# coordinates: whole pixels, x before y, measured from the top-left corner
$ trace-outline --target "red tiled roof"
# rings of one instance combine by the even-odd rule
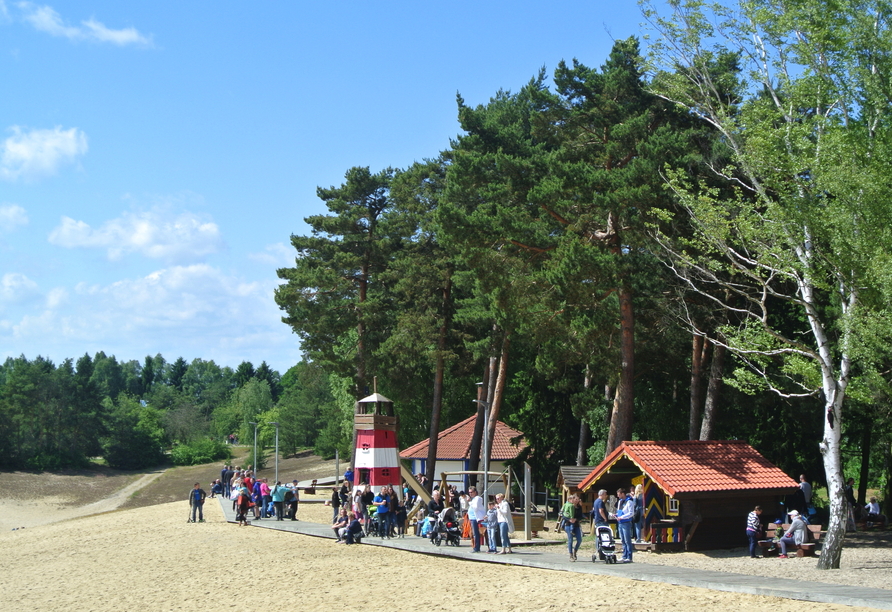
[[[476,414],[469,418],[439,433],[437,445],[437,459],[468,459],[477,416]],[[499,461],[514,459],[527,446],[526,442],[522,439],[523,433],[508,426],[501,421],[497,421],[490,458]],[[400,453],[400,457],[426,459],[428,452],[429,438],[406,449]],[[521,437],[517,444],[512,444],[510,439]]]
[[[584,491],[623,459],[629,460],[671,496],[688,493],[776,489],[796,489],[798,483],[771,463],[745,441],[631,441],[624,443],[616,449],[580,483],[579,488]]]

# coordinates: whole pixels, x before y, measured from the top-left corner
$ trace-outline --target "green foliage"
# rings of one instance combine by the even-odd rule
[[[221,460],[228,461],[233,457],[229,446],[217,440],[205,438],[205,439],[196,440],[189,444],[177,445],[171,451],[171,460],[175,465],[186,466],[204,464]]]
[[[103,441],[103,454],[109,466],[120,469],[134,470],[158,465],[165,460],[164,449],[166,442],[162,425],[162,413],[150,406],[143,406],[140,401],[126,395],[120,395],[116,401],[105,399],[106,408],[109,412],[108,434]]]

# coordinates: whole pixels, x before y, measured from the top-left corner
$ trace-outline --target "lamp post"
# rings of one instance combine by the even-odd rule
[[[253,464],[254,472],[255,477],[258,471],[257,442],[257,428],[258,424],[255,422],[249,422],[248,424],[254,425],[254,441],[253,454],[254,466]]]
[[[483,499],[488,501],[488,493],[489,461],[488,425],[490,406],[488,402],[476,399],[472,401],[479,404],[484,407],[484,420],[483,443],[484,475],[484,486]]]
[[[278,459],[279,437],[279,422],[269,422],[267,423],[275,426],[275,482],[279,483],[278,466]]]

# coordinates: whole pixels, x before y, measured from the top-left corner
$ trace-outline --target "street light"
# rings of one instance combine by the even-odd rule
[[[279,483],[278,468],[278,458],[279,436],[279,422],[269,422],[267,423],[275,426],[275,482]]]
[[[248,422],[248,424],[254,425],[254,450],[253,454],[254,466],[253,464],[254,472],[255,477],[258,471],[257,442],[257,422]]]
[[[472,401],[479,404],[484,407],[484,429],[483,433],[484,477],[484,489],[483,496],[484,500],[488,500],[488,496],[487,492],[488,488],[489,464],[488,424],[489,417],[490,405],[488,402],[481,400],[475,399]]]

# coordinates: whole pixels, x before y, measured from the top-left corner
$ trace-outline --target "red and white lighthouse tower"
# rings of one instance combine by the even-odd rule
[[[372,395],[358,401],[355,406],[354,427],[356,434],[356,447],[354,453],[354,461],[355,471],[354,482],[357,486],[364,482],[369,484],[376,493],[385,485],[394,485],[399,492],[401,481],[401,473],[398,452],[397,438],[398,420],[393,411],[393,402],[375,391]]]

